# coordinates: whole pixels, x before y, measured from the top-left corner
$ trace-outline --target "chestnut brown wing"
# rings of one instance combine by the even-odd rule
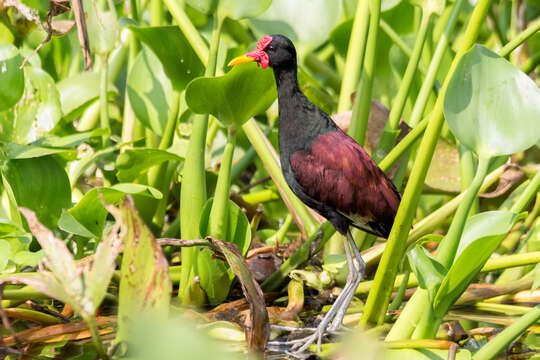
[[[320,135],[312,143],[309,149],[297,151],[290,156],[291,168],[295,179],[309,197],[334,209],[352,221],[352,225],[381,236],[387,236],[391,228],[400,200],[399,193],[393,184],[359,144],[341,130],[337,130]]]

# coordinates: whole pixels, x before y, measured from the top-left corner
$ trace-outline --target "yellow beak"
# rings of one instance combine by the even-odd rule
[[[255,60],[253,57],[250,57],[245,55],[241,55],[243,56],[239,56],[231,60],[228,64],[228,66],[234,66],[240,64],[256,61]]]

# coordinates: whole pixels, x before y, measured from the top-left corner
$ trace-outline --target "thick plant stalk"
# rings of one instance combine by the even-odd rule
[[[382,159],[390,150],[394,144],[399,132],[399,122],[417,69],[425,40],[429,32],[431,23],[432,11],[423,9],[422,14],[421,25],[416,37],[415,44],[397,94],[393,104],[384,130],[374,152],[374,157],[376,161]]]
[[[300,229],[305,229],[306,236],[310,236],[318,230],[319,225],[310,213],[307,207],[292,193],[283,176],[276,154],[271,145],[257,125],[253,118],[245,123],[242,128],[257,153],[261,159],[265,167],[272,179],[276,184],[283,200],[293,216],[296,223]]]
[[[361,74],[361,79],[359,83],[355,98],[355,103],[353,107],[353,112],[349,131],[349,135],[355,139],[362,146],[365,140],[365,133],[370,110],[372,89],[375,67],[376,47],[377,37],[379,25],[381,0],[369,0],[370,6],[369,5],[370,12],[369,29],[365,54],[363,70]]]
[[[236,141],[236,131],[233,129],[228,129],[227,142],[225,146],[216,186],[214,198],[210,213],[210,217],[212,220],[210,223],[210,236],[211,236],[217,239],[226,239],[228,228],[228,213],[229,195],[231,180],[231,171],[233,155]]]
[[[351,109],[351,104],[350,97],[357,85],[360,71],[363,65],[366,42],[366,38],[369,22],[369,0],[359,0],[358,2],[349,43],[344,71],[344,75],[341,86],[337,112],[339,113]]]
[[[414,165],[399,208],[384,252],[376,274],[374,286],[368,297],[361,324],[365,325],[368,323],[381,325],[384,320],[392,289],[399,265],[404,253],[408,235],[426,176],[443,123],[443,99],[450,79],[461,57],[474,43],[478,35],[479,31],[492,0],[480,0],[474,9],[458,53],[455,58],[447,75],[431,116],[428,126],[418,150],[416,161]],[[390,339],[395,340],[403,338],[401,337],[393,338],[394,334]],[[399,318],[407,316],[403,312]]]
[[[193,119],[192,131],[185,160],[180,199],[181,239],[194,239],[199,238],[199,228],[200,216],[206,200],[206,183],[204,162],[205,158],[206,136],[208,125],[208,115],[195,115]],[[186,294],[186,290],[192,288],[191,283],[194,275],[193,266],[198,252],[198,248],[184,248],[181,253],[182,263],[180,288],[178,295],[185,304],[192,304],[194,298],[201,299],[200,295],[193,298],[189,294]],[[222,24],[222,19],[216,17],[214,20],[214,25],[205,75],[206,76],[214,76],[216,69],[217,55]]]

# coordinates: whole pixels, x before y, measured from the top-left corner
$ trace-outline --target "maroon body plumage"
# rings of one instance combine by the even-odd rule
[[[399,194],[391,182],[360,145],[338,128],[337,130],[322,134],[314,139],[309,149],[296,151],[290,157],[291,168],[297,181],[302,187],[307,195],[314,199],[331,207],[351,221],[351,225],[379,236],[388,237],[400,200]]]

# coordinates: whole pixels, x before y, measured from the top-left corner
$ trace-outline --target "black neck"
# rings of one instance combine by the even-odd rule
[[[280,67],[276,67],[273,69],[278,93],[278,100],[280,103],[284,100],[300,93],[301,94],[297,78],[297,66],[295,61],[294,63],[287,66]]]

